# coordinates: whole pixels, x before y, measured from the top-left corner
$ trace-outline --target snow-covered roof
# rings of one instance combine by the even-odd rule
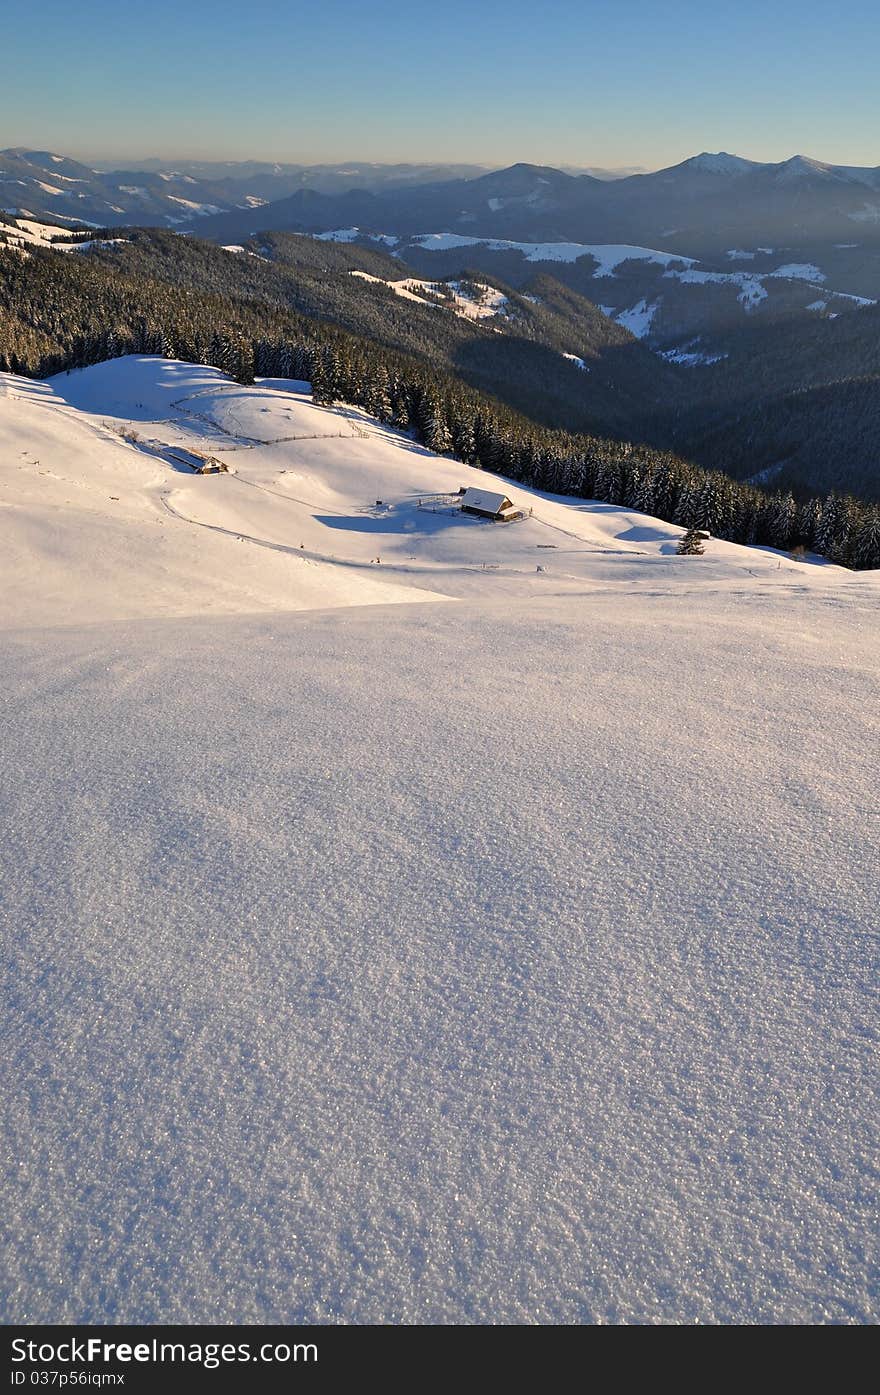
[[[462,494],[461,502],[463,507],[479,509],[486,512],[499,513],[505,509],[511,507],[511,502],[506,495],[470,487]]]

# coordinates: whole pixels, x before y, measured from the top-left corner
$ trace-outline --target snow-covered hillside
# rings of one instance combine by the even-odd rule
[[[877,1004],[876,997],[878,577],[711,541],[705,557],[675,557],[676,527],[626,511],[498,484],[527,516],[504,526],[461,515],[450,500],[459,487],[493,478],[425,451],[353,410],[314,407],[301,384],[234,385],[211,368],[129,358],[36,384],[6,375],[0,390],[0,488],[4,734],[0,786],[9,835],[0,842],[8,978],[0,1038],[5,1111],[0,1186],[7,1286],[0,1313],[8,1321],[876,1321]],[[228,471],[196,476],[185,462],[211,458]]]
[[[679,252],[625,244],[566,242],[523,242],[447,232],[394,237],[349,226],[314,235],[320,240],[377,244],[429,276],[440,266],[448,274],[457,269],[456,253],[490,277],[497,275],[518,289],[527,284],[533,268],[563,280],[574,263],[586,268],[573,284],[604,313],[671,363],[692,367],[722,362],[729,354],[728,334],[755,312],[764,319],[795,313],[833,318],[877,305],[877,296],[860,291],[875,285],[870,259],[850,263],[845,253],[859,248],[843,244],[823,249],[821,258],[828,270],[812,261],[786,259],[785,249],[772,247],[732,248],[705,264]],[[420,289],[437,284],[429,279],[388,282],[403,297],[419,298]],[[697,337],[704,342],[698,355],[688,347]],[[730,269],[730,262],[747,262],[746,269]]]
[[[498,252],[518,252],[529,262],[574,262],[587,255],[596,261],[597,268],[594,274],[598,277],[612,276],[619,265],[632,261],[645,261],[665,268],[672,264],[686,266],[696,265],[694,259],[671,252],[624,244],[590,244],[575,242],[523,242],[443,232],[401,237],[385,234],[378,234],[355,227],[325,231],[314,235],[321,241],[355,242],[360,239],[378,242],[403,254],[410,245],[437,252],[479,247]]]
[[[64,624],[82,620],[323,607],[460,597],[485,599],[660,584],[738,586],[758,578],[769,586],[851,584],[848,572],[715,540],[700,563],[674,555],[681,528],[621,508],[578,500],[554,499],[502,480],[498,483],[527,517],[503,528],[460,513],[458,489],[495,478],[482,471],[433,454],[353,408],[329,409],[313,405],[306,384],[265,381],[252,388],[233,384],[217,369],[146,357],[118,359],[40,383],[0,374],[0,502],[4,509],[6,578],[0,592],[0,623]],[[227,467],[225,473],[196,475],[190,466],[213,460]]]
[[[414,278],[407,278],[397,281],[384,280],[360,270],[354,270],[350,274],[373,284],[383,285],[402,298],[411,300],[423,305],[445,306],[462,318],[477,320],[492,318],[505,312],[509,302],[507,297],[493,286],[478,282],[470,284],[455,281],[435,282]]]

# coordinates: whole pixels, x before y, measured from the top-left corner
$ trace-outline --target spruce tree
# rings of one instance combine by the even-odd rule
[[[867,513],[855,531],[852,549],[852,564],[859,569],[880,569],[880,509],[874,509]]]
[[[686,556],[697,555],[703,555],[705,550],[704,543],[706,535],[704,530],[693,528],[689,528],[679,541],[676,551],[678,555]]]

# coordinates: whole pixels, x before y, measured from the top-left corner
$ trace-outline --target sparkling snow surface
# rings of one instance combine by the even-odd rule
[[[680,529],[634,513],[497,485],[535,516],[504,526],[430,509],[427,494],[497,478],[433,456],[354,412],[314,408],[293,384],[238,388],[212,370],[148,359],[118,361],[37,385],[6,375],[0,394],[3,702],[0,796],[9,834],[0,843],[7,977],[0,1040],[5,1115],[0,1169],[5,1321],[623,1322],[877,1320],[877,746],[880,579],[712,541],[703,559],[672,556]],[[210,445],[239,475],[189,476],[146,443]],[[431,604],[356,604],[367,582],[418,602],[431,587]],[[133,420],[140,444],[117,436]]]

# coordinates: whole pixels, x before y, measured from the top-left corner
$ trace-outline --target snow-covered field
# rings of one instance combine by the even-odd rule
[[[442,232],[403,237],[375,233],[354,227],[327,231],[314,235],[322,241],[351,242],[364,238],[381,243],[392,250],[412,244],[429,251],[446,251],[478,246],[491,250],[520,252],[527,261],[541,261],[574,262],[585,256],[590,256],[597,262],[596,277],[613,275],[616,268],[627,260],[646,261],[666,267],[672,263],[690,266],[695,264],[694,259],[665,251],[626,244],[586,244],[574,242],[523,242]]]
[[[410,277],[399,281],[389,281],[355,269],[350,275],[373,284],[381,285],[403,298],[425,305],[439,306],[439,296],[457,316],[473,320],[482,320],[506,313],[509,302],[507,296],[491,285],[477,282],[467,286],[462,281],[434,282]]]
[[[415,236],[410,241],[429,251],[443,251],[479,245],[491,250],[521,252],[527,261],[547,261],[574,262],[585,256],[591,256],[598,264],[593,276],[604,277],[613,275],[617,267],[628,261],[645,261],[668,267],[671,263],[694,266],[694,259],[655,249],[625,244],[585,244],[574,242],[546,242],[530,243],[446,233],[434,233]]]
[[[503,526],[460,516],[444,496],[486,475],[432,455],[354,411],[316,408],[295,384],[234,385],[210,368],[129,358],[35,385],[6,375],[0,389],[0,487],[4,738],[0,777],[7,834],[0,846],[8,978],[0,1041],[6,1107],[0,1177],[5,1321],[868,1321],[877,1319],[877,703],[880,579],[712,541],[705,558],[674,557],[677,528],[633,513],[500,485],[531,517]],[[198,476],[171,462],[174,448],[222,459],[231,473]]]
[[[650,331],[654,318],[659,307],[659,302],[649,303],[643,298],[635,306],[615,316],[616,322],[624,327],[637,338],[644,338]]]
[[[39,221],[24,217],[16,217],[0,223],[0,233],[3,243],[16,248],[25,256],[29,247],[51,248],[59,252],[81,252],[96,244],[94,240],[76,241],[64,241],[52,239],[70,239],[73,230],[69,227]],[[121,240],[112,238],[100,240],[99,245],[106,246]],[[81,232],[88,224],[80,224],[74,231]],[[75,218],[69,221],[76,223]]]
[[[805,282],[810,285],[822,286],[828,276],[812,263],[787,263],[770,272],[753,273],[740,271],[728,273],[702,271],[690,266],[683,270],[673,267],[664,272],[664,277],[677,279],[683,283],[696,285],[717,284],[728,284],[740,287],[737,298],[746,311],[751,311],[769,296],[765,282],[776,280]],[[854,303],[860,308],[877,304],[876,300],[842,292],[826,291],[827,295]],[[728,257],[751,258],[754,253],[728,252]],[[824,302],[814,302],[806,307],[809,311],[824,307]],[[766,252],[770,249],[757,249]]]

